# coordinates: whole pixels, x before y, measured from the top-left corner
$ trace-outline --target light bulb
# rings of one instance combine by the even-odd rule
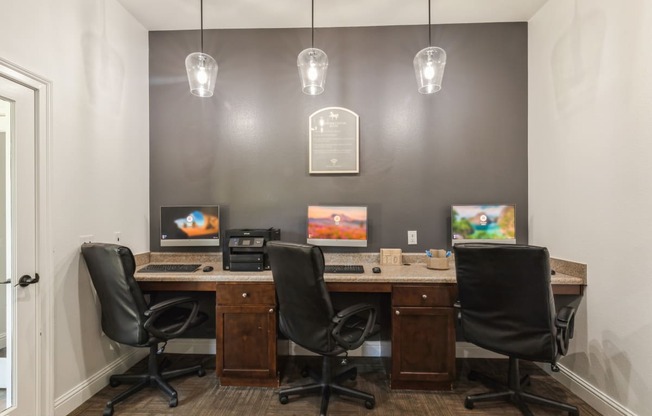
[[[315,66],[314,62],[311,62],[307,72],[307,76],[310,81],[313,81],[317,80],[319,74],[317,69]]]
[[[435,72],[432,61],[428,61],[425,68],[424,67],[423,74],[424,78],[428,80],[432,80],[434,78]]]
[[[197,72],[196,75],[197,81],[201,84],[206,84],[208,81],[208,75],[205,68],[204,67],[200,67]]]

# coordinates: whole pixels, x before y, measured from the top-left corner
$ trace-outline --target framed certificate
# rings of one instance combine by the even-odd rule
[[[309,174],[342,174],[359,173],[359,116],[353,111],[339,107],[329,107],[318,110],[309,116]]]

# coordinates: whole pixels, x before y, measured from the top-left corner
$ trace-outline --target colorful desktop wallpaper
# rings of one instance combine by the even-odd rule
[[[467,206],[453,206],[451,217],[453,240],[462,239],[497,240],[515,239],[515,207],[512,205],[469,205]]]
[[[367,207],[333,206],[308,206],[308,239],[367,240]]]
[[[174,220],[177,227],[189,238],[195,238],[211,236],[219,232],[219,220],[217,216],[207,214],[197,210],[195,210],[184,217]]]

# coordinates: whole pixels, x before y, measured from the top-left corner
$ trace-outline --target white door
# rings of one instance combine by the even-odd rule
[[[39,334],[37,324],[37,303],[38,293],[37,254],[36,167],[35,163],[37,154],[35,149],[36,119],[35,94],[33,90],[0,75],[0,283],[0,347],[0,416],[37,415],[39,380],[37,370],[40,360],[38,354]]]

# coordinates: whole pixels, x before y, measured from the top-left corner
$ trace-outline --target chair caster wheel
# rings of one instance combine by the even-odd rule
[[[465,399],[464,406],[466,409],[470,409],[469,410],[474,408],[474,403],[470,400],[467,398],[468,399]]]
[[[197,375],[199,377],[204,377],[206,375],[206,371],[202,368],[198,370]]]
[[[289,401],[289,399],[287,395],[279,395],[279,402],[283,405],[287,404]]]
[[[178,404],[178,398],[176,397],[174,397],[170,399],[169,403],[169,407],[176,407]]]
[[[375,403],[374,401],[366,400],[364,404],[367,409],[373,409],[375,407]]]
[[[102,416],[112,416],[114,412],[113,406],[112,405],[108,405],[104,408]]]
[[[110,381],[109,385],[114,388],[120,386],[121,384],[121,382],[116,380],[110,380]]]
[[[478,380],[478,374],[474,371],[470,371],[467,376],[467,379],[470,381],[474,381]]]

